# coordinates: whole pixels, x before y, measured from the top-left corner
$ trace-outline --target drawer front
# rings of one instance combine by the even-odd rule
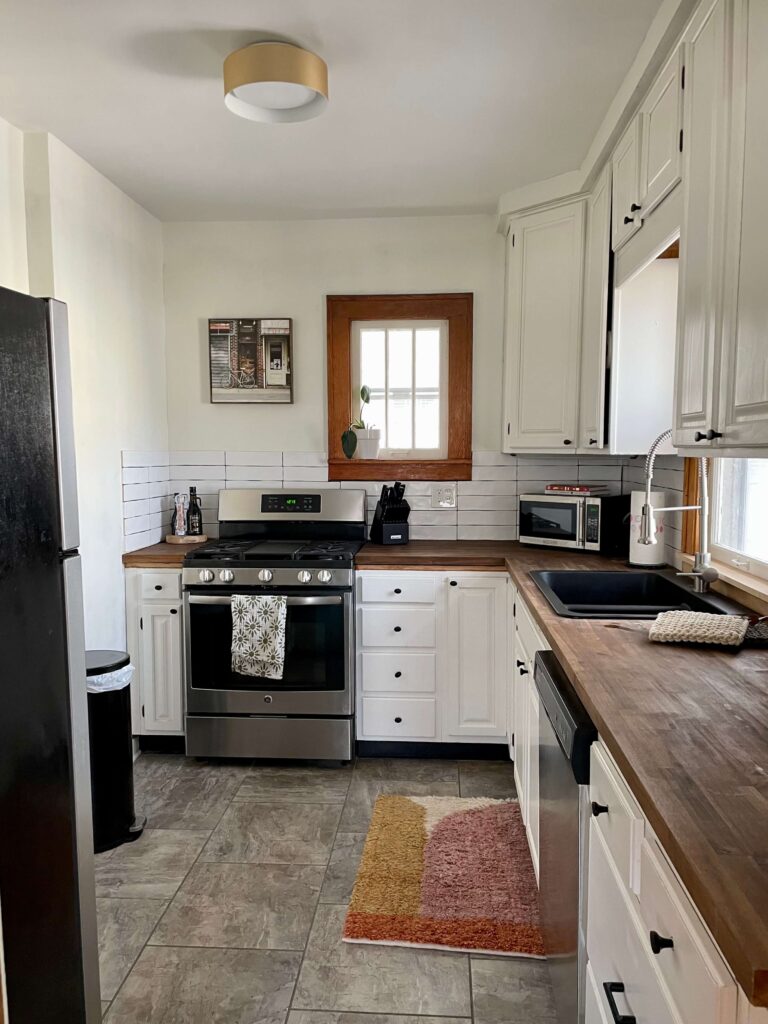
[[[141,573],[141,599],[181,599],[181,574],[176,572],[158,573]]]
[[[436,594],[436,581],[432,575],[421,573],[392,573],[378,572],[361,577],[361,596],[364,603],[434,603]]]
[[[735,984],[719,954],[699,920],[686,894],[654,841],[645,838],[641,845],[641,892],[638,900],[641,917],[646,928],[645,938],[651,950],[651,930],[664,939],[672,939],[673,948],[660,948],[658,954],[652,954],[657,968],[663,978],[683,1020],[697,1024],[725,1024],[729,1021],[735,1021],[737,992]]]
[[[602,745],[596,742],[591,749],[590,780],[590,800],[592,804],[593,820],[606,843],[618,872],[628,890],[635,892],[639,891],[639,851],[644,829],[644,820],[641,812],[626,786],[618,775]]]
[[[585,1009],[585,1024],[611,1024],[608,1007],[603,992],[599,991],[592,968],[592,964],[588,962],[586,974]]]
[[[643,939],[623,885],[611,864],[610,854],[594,819],[590,823],[589,865],[589,908],[587,928],[587,950],[595,981],[596,997],[610,1020],[613,1016],[605,988],[606,983],[614,987],[613,996],[619,1015],[635,1016],[637,1024],[679,1024],[678,1018],[666,996],[649,950]],[[693,1020],[684,1024],[699,1024]]]
[[[429,740],[436,738],[436,702],[432,699],[392,698],[364,697],[362,701],[363,734],[367,737],[376,737],[392,739],[405,738],[418,738]]]
[[[436,674],[436,654],[430,653],[399,652],[393,653],[366,653],[362,655],[362,691],[367,692],[415,692],[430,693],[435,692]]]
[[[534,623],[524,602],[518,592],[515,602],[515,612],[516,628],[521,641],[525,647],[532,662],[535,658],[536,651],[549,649],[549,646]]]
[[[364,647],[419,647],[434,648],[436,632],[435,610],[431,608],[388,609],[363,607],[361,611],[361,639]]]

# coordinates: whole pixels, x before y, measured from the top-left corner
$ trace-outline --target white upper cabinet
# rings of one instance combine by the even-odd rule
[[[510,452],[528,449],[566,451],[577,447],[577,435],[584,245],[584,200],[578,200],[513,219],[510,224],[507,247],[507,305],[505,347],[505,410],[503,451]]]
[[[586,206],[586,238],[585,253],[579,422],[579,449],[594,451],[602,449],[606,442],[604,433],[608,299],[610,264],[611,199],[611,165],[609,162],[603,170]]]
[[[716,396],[720,345],[727,158],[728,149],[729,31],[731,0],[717,0],[703,4],[688,30],[683,45],[686,72],[683,167],[683,215],[682,219],[673,426],[673,443],[678,447],[700,443],[714,427],[717,414]]]
[[[724,311],[717,432],[722,434],[719,446],[768,446],[768,282],[765,277],[768,263],[768,132],[766,125],[768,92],[768,4],[763,0],[740,0],[736,5],[734,44],[733,129],[730,151],[732,156],[727,214],[729,224],[726,245]]]
[[[683,49],[681,46],[675,53],[663,69],[640,108],[641,147],[640,154],[640,197],[641,215],[644,219],[680,181],[682,172],[683,128],[683,94],[684,68]]]
[[[612,246],[615,251],[636,233],[642,224],[641,214],[640,187],[641,120],[638,114],[627,129],[616,147],[612,160],[612,188],[613,198],[612,221]]]

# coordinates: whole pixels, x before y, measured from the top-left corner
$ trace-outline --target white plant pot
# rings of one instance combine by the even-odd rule
[[[356,429],[355,432],[357,436],[357,448],[354,456],[361,459],[377,459],[379,453],[381,430],[376,428],[366,430]]]

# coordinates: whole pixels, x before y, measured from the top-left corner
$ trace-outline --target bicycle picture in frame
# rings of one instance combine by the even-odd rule
[[[289,403],[293,402],[292,345],[292,318],[218,318],[208,320],[210,383],[211,403]]]

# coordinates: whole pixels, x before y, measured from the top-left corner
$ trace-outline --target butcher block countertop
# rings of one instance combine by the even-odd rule
[[[135,551],[124,553],[122,557],[123,566],[127,568],[168,568],[181,569],[185,557],[189,550],[188,545],[179,545],[162,542]]]
[[[368,543],[357,554],[355,564],[358,569],[385,569],[398,570],[421,569],[434,570],[447,569],[488,570],[505,571],[507,555],[513,556],[522,546],[515,542],[481,541],[412,541],[406,545],[379,545]]]

